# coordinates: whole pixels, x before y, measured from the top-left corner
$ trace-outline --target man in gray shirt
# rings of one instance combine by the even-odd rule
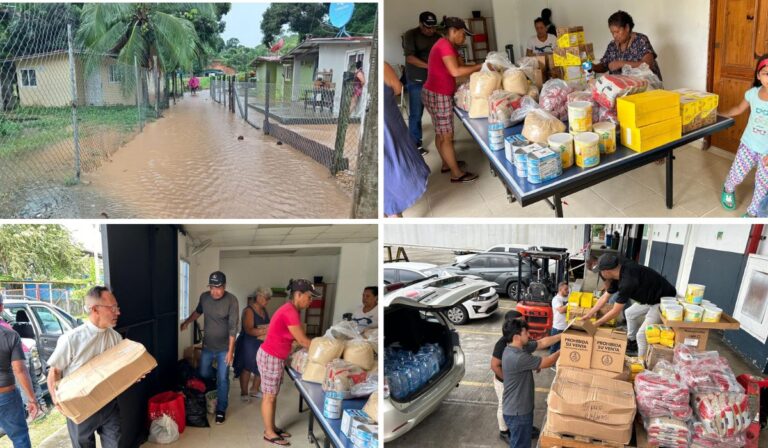
[[[421,98],[422,87],[427,78],[427,71],[429,54],[433,46],[442,37],[436,32],[437,18],[432,12],[426,11],[419,14],[419,26],[406,32],[403,36],[402,43],[406,59],[406,76],[409,101],[409,129],[411,136],[422,154],[428,153],[423,147],[422,138],[422,128],[421,123],[424,109]]]
[[[502,358],[502,369],[504,380],[503,405],[504,420],[509,430],[509,448],[530,448],[531,444],[533,423],[534,397],[535,390],[533,372],[555,365],[559,356],[559,351],[544,358],[531,354],[537,350],[547,348],[560,341],[560,335],[551,336],[543,338],[538,341],[529,341],[528,323],[520,319],[506,320],[503,326],[503,334],[509,345],[505,348]]]
[[[239,321],[239,307],[237,298],[232,294],[226,291],[226,275],[220,271],[215,271],[209,275],[209,291],[201,294],[196,309],[181,325],[181,331],[185,330],[189,324],[205,314],[204,327],[203,348],[200,361],[200,375],[205,378],[210,378],[212,374],[212,365],[215,359],[217,363],[217,404],[215,418],[216,424],[221,424],[225,421],[226,411],[228,406],[229,384],[229,366],[233,364],[235,342]]]

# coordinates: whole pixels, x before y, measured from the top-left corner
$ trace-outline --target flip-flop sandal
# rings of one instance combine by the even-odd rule
[[[275,428],[275,432],[284,438],[290,438],[292,435],[286,431],[280,428]]]
[[[731,211],[736,210],[736,201],[734,192],[730,193],[726,191],[724,186],[721,193],[721,204],[726,210]]]
[[[451,178],[450,181],[452,183],[467,183],[472,182],[478,179],[479,176],[468,171],[458,178]]]
[[[457,161],[457,164],[460,169],[464,169],[466,166],[466,162],[464,161]],[[450,168],[441,168],[441,173],[443,174],[447,173],[451,171]]]
[[[277,437],[271,438],[271,439],[266,436],[263,436],[263,438],[266,442],[279,446],[290,446],[291,444],[290,442],[286,440],[282,437],[278,435]],[[284,443],[278,443],[280,442],[286,442]]]
[[[754,216],[748,213],[745,213],[740,216],[743,218],[757,218],[757,216]]]

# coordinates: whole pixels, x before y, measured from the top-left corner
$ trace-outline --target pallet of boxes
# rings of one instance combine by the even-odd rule
[[[290,366],[302,375],[303,381],[321,384],[324,393],[323,416],[329,419],[341,419],[341,432],[355,448],[373,448],[377,446],[378,434],[378,394],[377,349],[378,329],[372,329],[359,333],[356,325],[349,322],[342,322],[331,327],[324,336],[312,338],[309,350],[300,350],[292,355]],[[368,399],[363,409],[343,409],[343,400],[364,397]]]
[[[589,321],[573,319],[561,335],[561,346],[556,375],[547,400],[548,407],[546,421],[539,440],[540,448],[563,447],[581,447],[593,444],[599,446],[622,447],[630,442],[633,432],[633,424],[636,412],[635,396],[632,384],[628,381],[630,373],[625,363],[627,333],[611,328],[597,328]]]

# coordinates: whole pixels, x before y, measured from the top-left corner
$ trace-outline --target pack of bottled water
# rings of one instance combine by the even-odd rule
[[[385,377],[389,390],[390,395],[397,400],[402,400],[420,389],[439,373],[446,362],[446,353],[438,343],[426,343],[415,352],[398,347],[390,346],[385,349],[384,358]]]

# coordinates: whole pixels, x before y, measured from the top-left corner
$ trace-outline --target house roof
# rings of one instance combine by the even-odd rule
[[[283,57],[284,58],[316,52],[320,45],[335,45],[358,44],[366,44],[370,45],[372,42],[372,36],[355,36],[351,37],[335,37],[313,38],[307,38]]]
[[[67,49],[63,49],[61,50],[57,50],[46,52],[19,56],[7,59],[0,61],[1,62],[9,62],[48,57],[52,56],[63,55],[69,54]],[[89,54],[88,52],[81,50],[73,50],[73,53],[77,55],[84,55]],[[101,56],[108,57],[116,57],[116,54],[104,54]]]

